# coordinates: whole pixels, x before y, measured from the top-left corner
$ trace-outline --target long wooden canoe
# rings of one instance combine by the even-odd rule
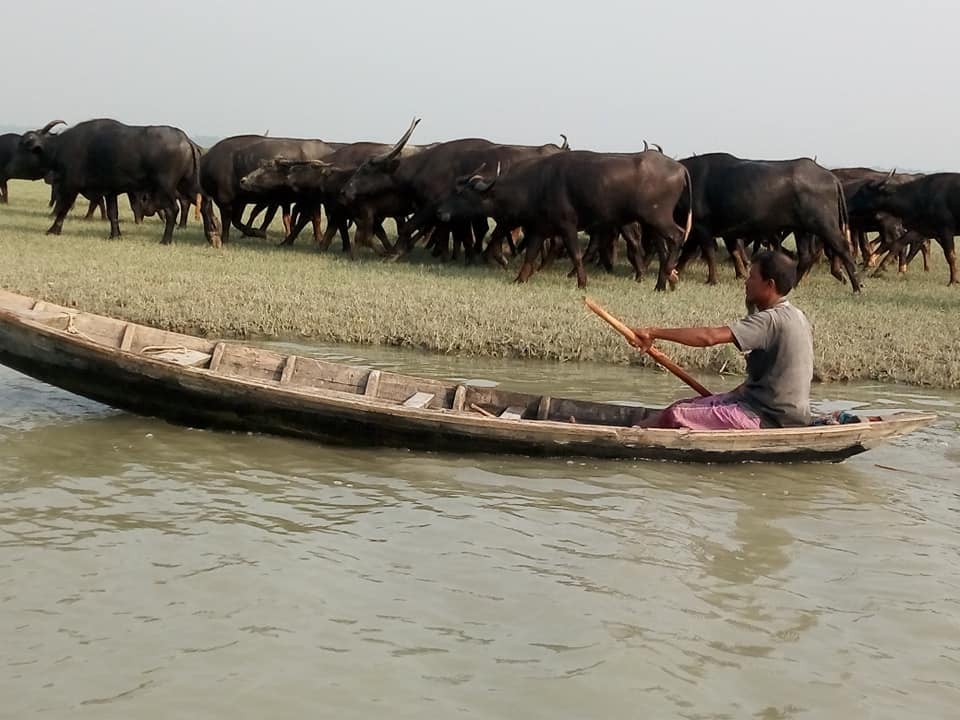
[[[521,393],[444,382],[283,353],[232,342],[218,342],[79,311],[0,290],[0,362],[37,379],[117,408],[190,426],[272,433],[341,444],[381,445],[467,452],[517,453],[529,455],[664,459],[701,462],[780,461],[838,461],[935,421],[933,414],[898,413],[879,421],[840,425],[749,431],[700,431],[632,428],[654,409]]]

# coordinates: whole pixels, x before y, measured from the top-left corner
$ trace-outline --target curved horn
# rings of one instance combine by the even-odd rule
[[[484,162],[472,172],[457,178],[454,185],[458,188],[461,188],[473,182],[478,179],[482,180],[482,176],[480,174],[486,166],[486,162]]]
[[[62,120],[55,120],[50,122],[41,129],[39,130],[39,134],[48,134],[52,129],[54,127],[60,124],[67,125],[66,121]]]
[[[884,180],[888,180],[892,179],[896,172],[896,168],[894,167],[888,174]]]
[[[382,155],[371,158],[371,162],[376,164],[388,162],[398,156],[411,136],[414,130],[420,121],[420,118],[414,118],[406,132],[388,152]]]
[[[476,176],[470,179],[470,184],[477,192],[485,192],[491,188],[497,181],[500,175],[501,166],[499,162],[498,162],[496,174],[492,179],[486,180],[479,176]]]
[[[560,136],[563,140],[563,142],[560,149],[563,150],[569,150],[570,148],[567,136],[561,132]]]
[[[649,146],[647,141],[645,140],[643,141],[644,147],[644,152],[648,151],[649,150]]]
[[[662,154],[663,153],[663,149],[660,145],[656,143],[652,143],[651,145],[659,152]]]

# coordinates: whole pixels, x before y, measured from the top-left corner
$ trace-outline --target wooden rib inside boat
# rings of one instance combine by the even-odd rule
[[[233,342],[219,342],[83,312],[0,290],[0,362],[40,380],[118,408],[191,426],[273,433],[340,444],[381,445],[441,450],[558,456],[567,455],[719,462],[762,461],[838,461],[931,423],[935,414],[899,413],[878,421],[841,425],[747,431],[700,431],[633,428],[654,409],[515,392],[444,382],[280,352]]]

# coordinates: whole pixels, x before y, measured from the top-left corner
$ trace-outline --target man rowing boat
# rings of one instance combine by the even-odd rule
[[[730,392],[679,401],[639,423],[642,427],[685,428],[697,430],[750,429],[809,425],[811,419],[809,399],[813,370],[813,349],[811,328],[804,313],[785,299],[796,279],[796,263],[781,252],[764,252],[754,260],[745,284],[746,305],[757,309],[744,318],[728,326],[677,328],[633,328],[637,338],[630,343],[645,352],[657,340],[666,340],[694,347],[707,347],[730,342],[747,355],[747,380]]]

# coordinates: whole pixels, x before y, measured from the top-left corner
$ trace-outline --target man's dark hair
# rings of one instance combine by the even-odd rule
[[[778,293],[782,296],[786,296],[796,283],[797,263],[782,252],[774,251],[763,251],[752,262],[759,267],[760,274],[763,279],[773,281]]]

